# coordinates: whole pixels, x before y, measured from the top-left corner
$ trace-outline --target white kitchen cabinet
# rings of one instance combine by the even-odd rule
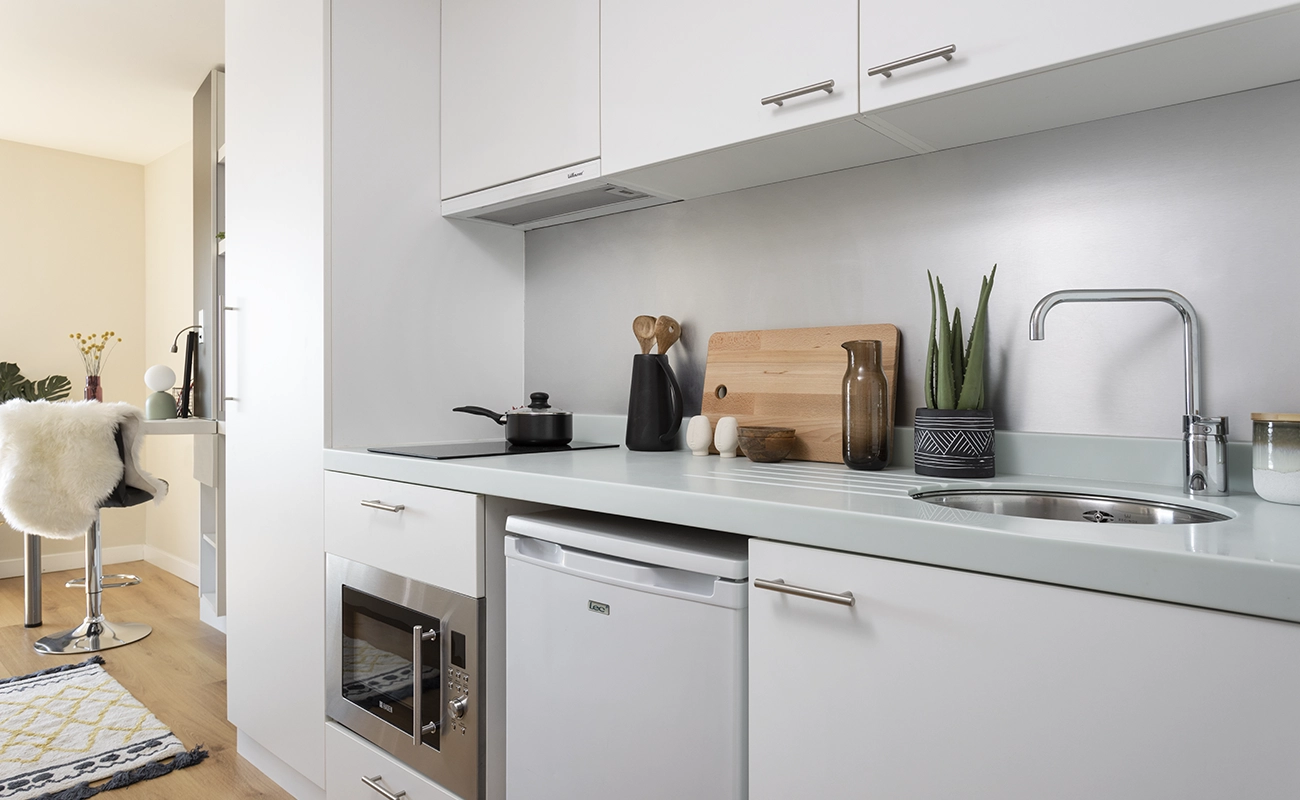
[[[864,123],[923,153],[1105,118],[1300,79],[1293,43],[1300,34],[1300,6],[1264,0],[1233,3],[1148,0],[1069,6],[1013,2],[1004,14],[941,0],[917,6],[879,6],[862,17],[862,106]],[[950,62],[937,57],[895,70],[890,77],[866,74],[893,60],[947,45],[957,46]]]
[[[324,586],[322,546],[323,508],[322,486],[326,371],[325,324],[326,116],[327,2],[267,3],[258,0],[229,0],[226,4],[226,62],[229,67],[225,111],[226,129],[239,154],[226,167],[228,233],[241,253],[226,268],[226,296],[238,299],[238,336],[225,355],[234,362],[238,399],[225,401],[227,699],[229,720],[238,728],[239,753],[299,798],[319,796],[324,780],[324,674],[320,668]]]
[[[1031,0],[999,0],[995,4],[942,0],[923,0],[902,4],[863,0],[860,22],[862,111],[868,113],[882,108],[1081,61],[1182,36],[1280,9],[1292,4],[1271,0],[1237,0],[1231,4],[1216,0],[1096,0],[1086,3],[1044,3]],[[879,67],[948,46],[956,45],[950,61],[937,57],[892,71],[892,76],[868,73]],[[1232,70],[1235,64],[1216,64],[1219,70]]]
[[[325,551],[368,565],[473,597],[485,596],[484,573],[483,498],[479,495],[328,471],[325,475]]]
[[[606,175],[846,117],[858,112],[858,3],[854,0],[813,0],[801,3],[732,0],[725,2],[602,0],[600,23],[600,120],[602,170]],[[833,80],[833,92],[817,90],[783,101],[782,105],[760,103],[763,98]]]
[[[391,796],[412,800],[460,800],[457,796],[448,792],[410,768],[336,723],[327,723],[325,729],[326,783],[326,800],[377,800],[386,791]]]
[[[1294,720],[1300,717],[1300,686],[1293,676],[1300,659],[1300,625],[933,567],[755,540],[750,550],[752,577],[854,596],[852,607],[752,587],[750,591],[750,789],[753,800],[799,797],[909,799],[971,797],[1027,800],[1300,797],[1300,766],[1294,761]]]
[[[441,82],[441,154],[442,198],[448,198],[600,158],[600,0],[552,0],[543,4],[526,0],[443,0],[441,23],[442,61]]]

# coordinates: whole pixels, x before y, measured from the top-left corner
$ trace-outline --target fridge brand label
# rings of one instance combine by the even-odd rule
[[[607,604],[597,602],[593,600],[589,600],[588,605],[589,610],[600,614],[609,615],[610,611]]]

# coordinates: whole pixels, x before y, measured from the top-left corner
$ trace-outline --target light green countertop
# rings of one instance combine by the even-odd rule
[[[1193,500],[1166,486],[1004,474],[987,481],[938,480],[918,476],[908,467],[877,472],[855,472],[840,465],[809,462],[753,463],[744,458],[696,457],[685,451],[657,453],[633,452],[622,448],[438,461],[338,449],[324,452],[327,470],[698,527],[781,541],[1300,622],[1300,506],[1273,505],[1247,492],[1209,501]],[[1209,509],[1233,517],[1228,521],[1191,525],[1105,525],[999,516],[946,508],[913,500],[908,494],[918,490],[957,486],[1033,487],[1092,492],[1167,501]]]

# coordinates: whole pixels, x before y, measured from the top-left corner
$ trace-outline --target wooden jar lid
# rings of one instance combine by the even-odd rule
[[[1261,413],[1257,412],[1251,414],[1251,419],[1257,421],[1300,422],[1300,413]]]

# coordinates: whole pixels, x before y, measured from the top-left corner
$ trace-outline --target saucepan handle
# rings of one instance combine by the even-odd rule
[[[486,417],[494,421],[503,426],[507,423],[506,415],[482,407],[474,406],[453,407],[453,412],[462,412]]]

